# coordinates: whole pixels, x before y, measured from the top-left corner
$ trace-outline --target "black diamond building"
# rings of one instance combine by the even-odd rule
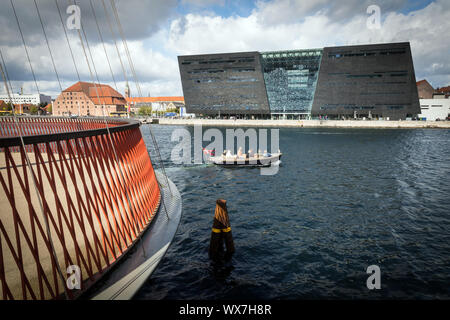
[[[266,52],[248,52],[179,56],[178,60],[187,112],[205,116],[229,116],[267,118],[292,118],[296,119],[326,117],[330,119],[373,118],[403,119],[416,116],[420,110],[412,57],[409,42],[399,43],[334,47],[326,47],[322,49],[294,50]]]

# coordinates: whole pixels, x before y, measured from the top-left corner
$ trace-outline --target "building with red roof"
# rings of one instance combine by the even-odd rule
[[[447,87],[437,88],[435,91],[435,93],[442,94],[444,94],[446,99],[447,98],[450,96],[450,86],[445,86]]]
[[[32,109],[34,106],[35,110],[38,110],[37,106],[33,104],[15,104],[14,106],[16,115],[17,114],[29,114],[34,110]]]
[[[125,113],[127,110],[127,102],[121,94],[108,85],[102,84],[97,84],[86,82],[78,82],[63,91],[55,100],[52,107],[53,115],[59,116],[66,115],[97,116],[110,116],[119,113]]]
[[[6,107],[8,107],[6,103],[2,100],[0,100],[0,111],[7,111],[8,108]]]
[[[429,82],[425,79],[421,80],[416,83],[418,92],[419,99],[423,99],[444,98],[449,98],[450,94],[450,86],[443,87],[435,89],[433,88]]]
[[[421,112],[418,116],[420,119],[433,121],[436,120],[444,120],[450,118],[450,86],[434,89],[426,80],[422,80],[417,82],[417,86],[418,90]]]
[[[30,113],[32,107],[36,107],[35,105],[31,104],[14,104],[14,109],[16,114]],[[10,103],[6,103],[4,100],[0,100],[0,113],[12,113],[12,109],[9,104]]]

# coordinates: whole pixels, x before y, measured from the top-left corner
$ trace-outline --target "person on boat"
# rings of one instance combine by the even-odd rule
[[[268,150],[264,150],[263,156],[265,157],[269,157],[272,155],[266,151]]]
[[[230,151],[231,150],[227,150],[226,155],[226,157],[232,157],[232,155]]]
[[[243,156],[242,147],[239,147],[237,155],[239,156],[237,157],[242,157]]]
[[[254,155],[254,153],[252,149],[249,149],[248,154],[249,157],[253,157]]]

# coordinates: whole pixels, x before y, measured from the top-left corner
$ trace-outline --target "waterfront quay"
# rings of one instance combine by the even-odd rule
[[[413,121],[397,120],[393,121],[383,120],[301,120],[248,120],[238,119],[234,120],[224,119],[181,119],[159,118],[159,124],[166,125],[184,125],[191,126],[195,125],[212,126],[248,127],[293,127],[297,128],[301,127],[308,128],[388,128],[402,128],[406,129],[421,128],[431,128],[450,129],[450,121]]]

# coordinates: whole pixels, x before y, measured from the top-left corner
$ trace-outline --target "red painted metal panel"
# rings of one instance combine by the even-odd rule
[[[160,192],[148,152],[138,126],[130,126],[129,122],[121,120],[108,120],[107,126],[103,119],[86,118],[70,119],[17,117],[17,124],[10,118],[0,118],[0,181],[2,190],[0,224],[0,277],[1,299],[54,299],[62,296],[65,285],[58,275],[58,265],[64,273],[69,264],[80,266],[82,281],[82,290],[94,282],[127,250],[150,223],[156,212],[160,197]],[[2,139],[17,137],[20,130],[22,136],[40,135],[37,139],[24,147],[20,144]],[[74,137],[60,138],[64,133],[80,133]],[[67,290],[69,298],[75,298],[79,292]],[[52,140],[48,134],[61,133],[57,140]],[[107,129],[101,130],[93,136],[88,130]],[[27,161],[27,155],[32,163],[30,171]],[[48,221],[50,235],[47,231],[45,221]]]

